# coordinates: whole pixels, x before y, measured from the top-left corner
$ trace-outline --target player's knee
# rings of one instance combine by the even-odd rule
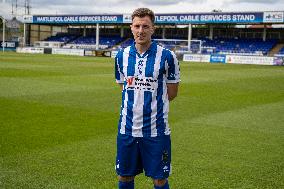
[[[124,182],[132,182],[130,181],[134,180],[134,176],[118,176],[119,181]]]
[[[155,186],[161,187],[165,185],[167,183],[167,179],[154,179],[153,181]]]

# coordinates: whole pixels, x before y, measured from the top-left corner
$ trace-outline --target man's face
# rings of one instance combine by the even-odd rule
[[[131,30],[133,34],[135,42],[140,45],[145,45],[149,43],[151,43],[151,37],[154,32],[154,26],[149,16],[146,16],[141,18],[139,17],[134,17],[133,22],[132,20]]]

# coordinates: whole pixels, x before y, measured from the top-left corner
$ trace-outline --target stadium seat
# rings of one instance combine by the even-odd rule
[[[218,53],[223,54],[227,53],[232,54],[241,54],[262,55],[267,55],[267,54],[277,42],[277,40],[268,40],[264,42],[262,39],[216,39],[212,40],[208,39],[202,39],[203,43],[202,42],[203,49],[203,53],[208,54],[212,53],[212,51],[208,52],[207,53],[206,49],[214,49],[214,53]]]

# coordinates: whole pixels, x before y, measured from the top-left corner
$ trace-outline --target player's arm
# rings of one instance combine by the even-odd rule
[[[167,85],[167,89],[168,97],[169,101],[171,101],[177,96],[178,92],[178,87],[179,83],[168,83]]]
[[[115,60],[115,76],[116,82],[120,87],[122,91],[123,89],[124,77],[119,68],[119,62],[120,64],[122,60],[121,59],[121,52],[120,52],[116,55]]]
[[[171,101],[177,96],[178,92],[178,88],[180,80],[180,72],[179,63],[177,59],[175,54],[171,52],[171,53],[168,54],[167,61],[168,66],[167,73],[167,82],[166,80],[167,86],[168,100]]]

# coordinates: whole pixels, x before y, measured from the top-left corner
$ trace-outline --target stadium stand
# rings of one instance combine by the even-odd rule
[[[209,39],[208,37],[204,37],[198,36],[194,39],[202,41],[202,48],[201,53],[206,54],[230,54],[253,55],[268,55],[272,48],[274,48],[279,41],[276,39],[268,39],[264,41],[260,38],[249,38],[231,37],[227,36],[226,38],[215,37],[214,39]],[[87,35],[83,37],[83,33],[73,28],[69,29],[67,33],[59,33],[55,36],[48,37],[45,41],[56,42],[62,42],[64,43],[63,47],[66,48],[91,49],[96,49],[96,36],[93,35],[94,31],[90,30],[86,31]],[[133,43],[132,35],[129,29],[125,31],[125,37],[121,37],[116,34],[115,36],[113,30],[109,30],[113,33],[109,34],[104,32],[103,31],[99,39],[99,49],[103,50],[107,49],[116,50],[121,48],[125,48]],[[158,44],[166,48],[183,52],[184,51],[188,51],[188,46],[185,37],[181,35],[177,37],[172,28],[168,34],[167,32],[167,39],[175,39],[171,41],[162,39],[161,32],[154,36],[154,40],[157,40]],[[284,50],[280,50],[278,54],[284,54]],[[196,52],[200,52],[197,49]],[[185,41],[179,40],[181,39]]]
[[[284,47],[281,49],[280,50],[278,53],[278,54],[283,55],[284,55]]]
[[[156,40],[158,44],[168,49],[172,49],[172,50],[178,47],[178,46],[182,46],[184,42],[178,41],[163,41],[163,39],[153,39]],[[113,49],[117,49],[124,48],[132,44],[135,41],[131,38],[128,38],[119,45],[115,47],[113,47]]]
[[[164,39],[155,39],[153,40],[157,40],[158,44],[164,47],[165,48],[169,49],[174,50],[179,47],[185,46],[186,44],[185,42],[181,41],[161,41]]]
[[[91,49],[96,47],[96,36],[80,36],[64,34],[60,34],[58,35],[49,37],[43,41],[56,42],[63,42],[66,44],[62,47],[69,48],[84,48]],[[118,36],[111,36],[107,37],[100,37],[99,44],[99,49],[106,49],[111,48],[116,45],[123,41],[125,39]]]
[[[113,49],[117,49],[124,48],[132,44],[134,41],[132,38],[128,38],[121,43],[115,47],[113,47]]]
[[[199,38],[202,42],[202,53],[205,54],[217,53],[218,54],[223,54],[227,53],[232,54],[255,55],[267,55],[270,50],[276,45],[278,41],[274,39],[271,39],[264,42],[262,39],[231,39],[217,38],[213,39],[203,38]],[[94,49],[96,46],[96,36],[78,36],[65,33],[65,34],[60,33],[55,36],[48,37],[45,41],[54,42],[63,42],[65,45],[62,47],[69,48],[79,48]],[[99,42],[99,49],[117,49],[124,48],[132,44],[134,40],[131,38],[123,38],[119,36],[101,36]],[[166,48],[173,50],[188,51],[187,42],[181,41],[163,41],[163,39],[153,39],[157,40],[158,44]],[[278,54],[284,54],[284,48],[282,48]]]
[[[62,33],[63,34],[57,34],[56,36],[52,36],[48,37],[45,41],[54,42],[62,42],[67,43],[76,39],[78,36],[72,35],[70,35]]]
[[[214,53],[218,53],[223,54],[227,53],[228,54],[242,54],[261,55],[267,55],[270,50],[271,50],[273,46],[277,44],[277,40],[270,40],[264,41],[260,39],[216,39],[212,40],[208,39],[204,39],[202,40],[202,44],[203,48],[202,53],[208,54],[212,53],[212,52],[212,48]],[[207,49],[211,49],[210,51],[207,51]]]

